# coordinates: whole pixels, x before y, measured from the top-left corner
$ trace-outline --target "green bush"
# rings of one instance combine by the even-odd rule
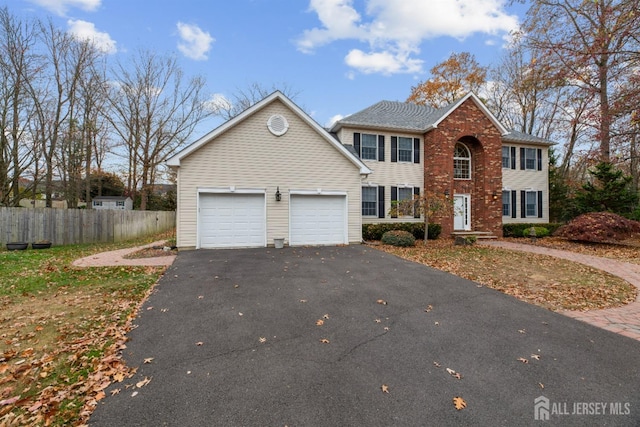
[[[367,224],[363,224],[362,231],[363,239],[368,241],[381,240],[384,233],[394,230],[399,230],[406,231],[412,234],[415,239],[424,239],[424,223],[416,222],[404,222],[402,223],[389,223]],[[430,223],[428,230],[428,239],[431,240],[437,239],[441,233],[441,225],[439,224]]]
[[[549,235],[553,234],[562,224],[556,223],[517,223],[511,224],[503,224],[503,237],[523,237],[525,230],[531,227],[543,227],[547,229]]]
[[[534,226],[536,227],[530,227],[523,230],[523,237],[532,237],[531,234],[531,229],[535,230],[535,237],[536,237],[540,238],[549,236],[550,233],[548,229],[544,227]]]
[[[401,230],[394,230],[386,232],[382,235],[381,242],[384,244],[396,246],[401,247],[409,247],[415,245],[415,237],[409,232]]]

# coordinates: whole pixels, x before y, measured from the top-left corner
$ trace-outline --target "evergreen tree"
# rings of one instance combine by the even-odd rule
[[[576,209],[578,214],[590,212],[610,212],[625,216],[632,215],[638,201],[638,197],[631,187],[631,177],[626,175],[609,162],[600,162],[592,169],[589,172],[593,179],[582,186],[582,188],[577,192],[574,200]]]

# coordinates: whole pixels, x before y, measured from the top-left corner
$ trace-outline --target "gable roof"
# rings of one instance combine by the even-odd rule
[[[321,126],[280,91],[276,91],[271,94],[233,118],[229,120],[205,135],[171,157],[164,162],[169,166],[179,167],[181,160],[199,149],[228,130],[238,125],[249,117],[277,100],[281,101],[287,107],[302,120],[313,129],[327,142],[335,148],[360,170],[360,174],[369,174],[373,172],[356,156],[338,141],[337,141]]]
[[[493,123],[503,136],[510,133],[488,109],[485,105],[472,91],[462,98],[442,108],[436,108],[429,106],[397,101],[381,101],[361,111],[346,117],[336,123],[331,130],[335,132],[344,126],[365,126],[371,128],[411,131],[425,133],[435,128],[454,111],[467,100],[471,100],[489,120]]]

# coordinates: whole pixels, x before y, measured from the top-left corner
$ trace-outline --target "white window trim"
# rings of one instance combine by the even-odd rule
[[[379,157],[379,135],[377,134],[361,133],[360,150],[360,159],[364,161],[378,161]],[[375,158],[364,158],[362,154],[364,146],[364,136],[367,135],[374,136],[375,140]]]
[[[524,161],[525,171],[538,171],[537,162],[538,164],[537,154],[537,150],[536,148],[528,147],[524,147],[524,154],[525,156]],[[529,151],[530,150],[534,151],[533,152],[533,166],[532,168],[528,167],[527,162],[529,158],[528,156],[527,158],[527,151]]]
[[[507,149],[508,153],[508,157],[509,161],[508,162],[508,166],[505,166],[503,161],[504,157],[504,155],[502,155],[502,169],[513,169],[515,165],[516,161],[516,159],[512,157],[511,156],[511,152],[512,146],[508,146],[504,145],[503,147],[502,145],[502,150]]]
[[[371,184],[369,185],[362,185],[361,188],[375,188],[376,192],[375,203],[375,213],[371,215],[362,213],[363,209],[361,205],[360,209],[361,215],[362,217],[373,218],[377,218],[379,215],[379,199],[378,201],[379,195],[379,187],[380,186]],[[362,203],[363,200],[361,198],[361,203]],[[361,196],[362,198],[362,193]]]
[[[529,189],[525,189],[525,204],[524,202],[525,208],[525,217],[528,218],[537,218],[538,216],[539,211],[540,207],[538,203],[538,190]],[[535,211],[533,215],[529,215],[527,207],[528,203],[527,202],[528,195],[529,193],[533,193],[534,194],[535,204]]]
[[[398,163],[413,163],[414,161],[413,138],[412,137],[400,136],[396,136],[397,138],[397,147],[396,158]],[[409,160],[401,160],[400,157],[400,138],[409,140],[410,144],[410,152],[411,152]],[[403,150],[406,151],[408,150]]]
[[[453,158],[454,162],[457,160],[463,160],[468,162],[469,177],[467,178],[463,178],[455,177],[455,163],[454,165],[454,174],[453,179],[456,180],[471,180],[472,178],[472,158],[471,151],[467,145],[461,142],[457,142],[454,146],[454,156]],[[455,148],[458,144],[464,147],[468,154],[468,157],[456,157],[455,154]]]

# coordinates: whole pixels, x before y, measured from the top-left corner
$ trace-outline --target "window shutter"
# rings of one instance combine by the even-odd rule
[[[521,191],[521,216],[522,218],[526,218],[526,191]]]
[[[510,163],[511,169],[516,169],[516,147],[510,147],[511,161]]]
[[[397,162],[397,137],[393,136],[391,138],[391,162]]]
[[[413,142],[414,144],[413,150],[414,152],[414,163],[420,163],[420,139],[418,138],[414,138]]]
[[[542,151],[541,149],[537,149],[537,170],[540,171],[542,170]]]
[[[520,169],[523,170],[525,169],[525,148],[520,147]]]
[[[359,157],[361,157],[361,148],[360,150],[361,145],[360,140],[361,142],[361,137],[360,133],[354,133],[353,136],[353,142],[354,148]]]
[[[378,217],[381,218],[385,218],[385,187],[383,186],[379,186],[378,189]]]
[[[517,215],[517,191],[513,190],[511,192],[511,217],[516,219]],[[515,147],[514,150],[515,152]]]
[[[413,190],[414,197],[415,201],[414,206],[414,218],[420,218],[421,215],[419,207],[420,205],[419,199],[420,195],[420,188],[418,187],[414,187]]]
[[[397,202],[398,197],[397,194],[397,187],[393,186],[391,188],[391,202],[393,207],[394,202],[398,203]],[[398,217],[397,212],[397,208],[395,212],[391,215],[392,218],[396,218]]]
[[[379,135],[378,138],[378,161],[380,161],[384,162],[385,158],[385,139],[384,135]]]
[[[543,216],[543,205],[542,207],[543,201],[543,193],[542,191],[538,191],[537,193],[538,209],[538,218],[542,218]]]

